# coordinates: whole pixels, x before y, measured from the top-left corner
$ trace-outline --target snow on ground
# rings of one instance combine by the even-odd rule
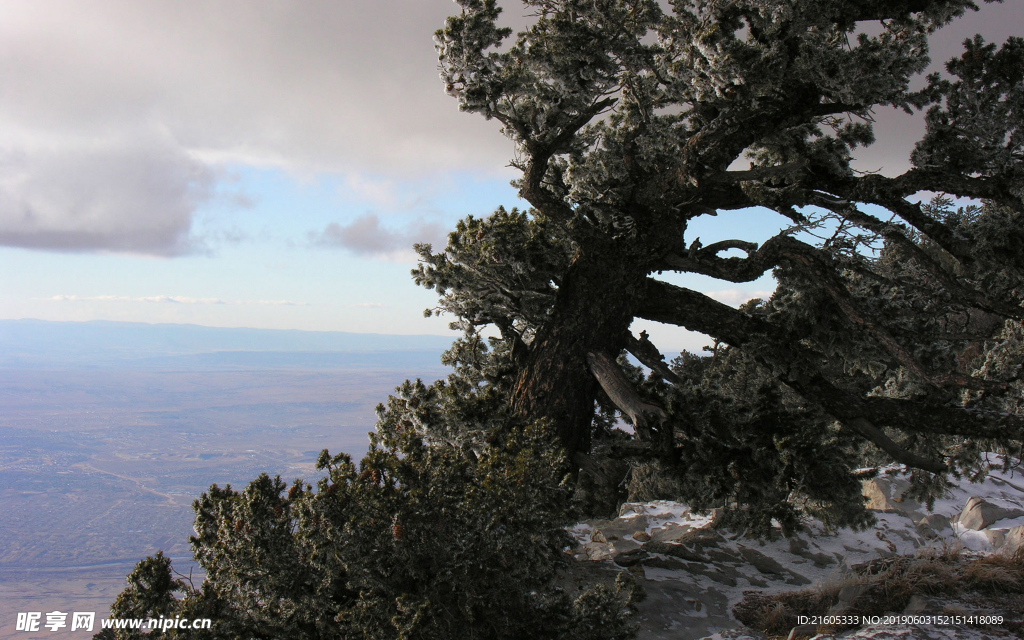
[[[807,531],[789,539],[778,535],[762,542],[710,527],[714,514],[695,514],[684,504],[666,501],[623,504],[618,517],[611,520],[589,520],[570,529],[578,543],[573,555],[581,562],[599,563],[618,570],[629,568],[649,593],[640,610],[642,640],[669,639],[694,640],[741,626],[732,616],[731,609],[750,590],[773,593],[795,590],[839,580],[860,564],[898,555],[912,555],[924,549],[957,546],[981,554],[1018,544],[1024,535],[1024,477],[1020,470],[992,470],[982,483],[973,484],[963,480],[929,511],[924,505],[900,497],[908,482],[898,475],[883,474],[865,484],[865,491],[878,522],[865,531],[842,530],[830,532],[817,520],[807,521]],[[983,500],[987,514],[1009,514],[976,531],[955,520],[972,498]],[[945,631],[936,635],[926,629],[915,632],[877,627],[860,631],[851,638],[943,638]]]

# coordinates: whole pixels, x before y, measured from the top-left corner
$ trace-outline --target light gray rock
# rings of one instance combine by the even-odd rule
[[[1024,545],[1024,526],[1016,526],[1007,531],[1003,546],[1003,551],[1007,553],[1014,553]]]
[[[651,530],[652,540],[660,542],[675,542],[693,528],[688,524],[671,523],[668,525],[659,529]]]
[[[648,516],[635,516],[637,517],[619,518],[601,526],[595,526],[592,540],[596,540],[599,533],[607,542],[624,539],[631,539],[634,533],[641,531],[645,531],[650,522]]]
[[[979,531],[988,527],[999,520],[1024,516],[1024,510],[1018,509],[1009,509],[1001,507],[986,501],[980,497],[974,496],[969,499],[959,517],[958,522],[966,528]]]
[[[1007,532],[1005,530],[997,529],[989,529],[983,531],[983,532],[992,548],[997,550],[1003,547],[1005,542]]]
[[[632,503],[626,502],[621,505],[619,511],[619,516],[621,517],[631,513],[638,515],[642,515],[647,513],[647,509],[645,505],[641,503]]]
[[[941,514],[934,513],[926,516],[917,523],[918,527],[924,527],[926,526],[936,533],[940,533],[946,529],[951,529],[949,518]]]

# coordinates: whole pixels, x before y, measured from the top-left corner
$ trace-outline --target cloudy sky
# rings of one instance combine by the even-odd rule
[[[415,287],[407,275],[415,260],[409,246],[418,240],[439,243],[458,218],[520,203],[509,186],[511,147],[493,123],[461,112],[440,87],[431,35],[457,7],[449,0],[254,1],[21,0],[0,3],[0,318],[91,319],[389,333],[444,333],[447,320],[424,319],[421,312],[435,301],[431,293]],[[954,56],[962,38],[979,31],[1000,42],[1023,22],[1022,0],[1009,0],[988,6],[935,38],[936,60]],[[863,168],[900,170],[921,125],[907,117],[880,113],[879,144],[862,157]],[[726,302],[737,302],[772,285],[762,280],[743,290],[723,290],[721,284],[693,281]],[[673,347],[693,346],[683,333],[658,330]],[[739,212],[724,221],[748,229],[756,216]],[[731,233],[710,228],[696,232],[706,242]],[[523,8],[517,3],[507,11],[511,24],[522,23]]]

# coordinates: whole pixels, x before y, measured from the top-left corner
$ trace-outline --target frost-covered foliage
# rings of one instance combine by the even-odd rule
[[[1024,93],[1024,45],[1019,37],[997,46],[976,38],[920,91],[910,91],[910,81],[928,66],[928,36],[976,6],[968,0],[527,0],[534,24],[517,35],[496,26],[500,8],[493,0],[456,0],[463,10],[435,34],[443,83],[462,109],[498,121],[516,146],[517,185],[532,209],[464,221],[441,253],[424,246],[416,281],[442,294],[435,312],[450,313],[466,335],[460,346],[462,373],[476,377],[472,393],[506,395],[510,417],[550,419],[570,452],[584,490],[683,499],[702,507],[727,507],[731,518],[762,532],[773,519],[793,528],[807,512],[836,525],[865,523],[857,481],[872,468],[898,461],[913,475],[915,496],[927,500],[944,489],[948,474],[978,476],[980,450],[1018,452],[1024,439],[1020,374],[1024,287],[1024,158],[1020,122]],[[896,177],[858,172],[850,165],[859,148],[874,143],[872,108],[884,105],[922,114],[927,130],[911,156],[912,169]],[[705,245],[687,234],[692,219],[742,208],[756,208],[790,226],[763,244],[740,238]],[[749,282],[771,272],[779,284],[771,299],[736,310],[657,277],[664,271],[699,274],[731,283]],[[713,358],[689,354],[669,367],[653,344],[627,330],[637,317],[707,333],[717,344]],[[595,352],[614,359],[625,350],[644,363],[641,371],[619,356],[617,373],[595,368]],[[498,327],[501,337],[469,354],[486,324]],[[636,425],[633,434],[614,428],[617,415]],[[607,497],[592,501],[595,511],[607,509]]]
[[[382,408],[370,451],[357,467],[347,455],[322,453],[317,466],[327,474],[314,487],[298,480],[290,487],[280,479],[261,475],[242,491],[214,486],[195,503],[197,535],[190,540],[197,560],[207,576],[199,588],[173,576],[168,558],[160,555],[143,560],[128,578],[129,586],[112,606],[113,617],[212,618],[213,630],[169,630],[161,637],[242,639],[249,638],[325,639],[388,638],[561,638],[623,640],[634,634],[634,600],[640,596],[625,576],[613,585],[557,587],[556,579],[571,559],[563,551],[572,543],[564,527],[572,518],[564,457],[541,425],[505,430],[498,445],[479,455],[448,445],[426,446],[413,425],[433,400],[411,385]],[[108,630],[105,637],[143,637],[136,632]]]
[[[572,243],[556,226],[550,224],[541,216],[530,216],[524,211],[499,209],[485,219],[471,217],[459,222],[444,253],[433,255],[431,245],[416,245],[422,262],[413,273],[415,283],[436,290],[440,298],[438,310],[454,315],[462,322],[455,328],[497,325],[506,336],[527,335],[544,321],[553,302],[555,293],[571,257]],[[474,289],[467,291],[464,286],[471,281]]]
[[[346,456],[320,458],[327,475],[315,488],[261,476],[242,492],[214,487],[197,502],[196,556],[209,576],[198,589],[173,581],[161,555],[140,564],[114,608],[117,615],[178,614],[225,620],[218,637],[361,638],[626,638],[633,594],[626,584],[561,591],[556,577],[574,504],[605,516],[627,497],[682,499],[698,509],[724,508],[722,521],[762,535],[776,522],[792,532],[809,513],[834,526],[866,524],[859,480],[883,465],[902,464],[912,476],[912,497],[928,500],[944,490],[949,475],[980,476],[982,450],[1019,456],[1024,438],[1024,160],[1020,125],[1024,91],[1024,45],[1016,37],[997,47],[976,38],[920,91],[910,91],[911,80],[928,66],[928,36],[975,6],[970,0],[527,0],[533,23],[518,35],[500,26],[497,0],[456,0],[462,11],[435,34],[442,82],[463,110],[497,120],[514,144],[519,193],[531,207],[463,220],[440,251],[422,245],[415,281],[440,295],[433,313],[450,314],[463,335],[443,357],[454,373],[433,385],[407,381],[382,409],[372,447],[358,470]],[[922,114],[927,130],[911,156],[912,168],[896,177],[853,170],[854,153],[874,141],[872,108],[887,105]],[[752,208],[787,228],[762,244],[743,237],[704,244],[689,231],[693,219]],[[734,308],[658,277],[665,272],[696,274],[735,284],[773,274],[779,287],[770,298]],[[669,364],[646,336],[629,333],[637,318],[675,325],[710,336],[712,354],[683,354]]]

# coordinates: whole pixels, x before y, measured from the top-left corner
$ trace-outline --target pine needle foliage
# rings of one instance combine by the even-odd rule
[[[128,578],[129,586],[112,606],[113,617],[212,618],[213,630],[168,630],[162,637],[332,639],[564,638],[622,640],[633,636],[635,601],[640,595],[625,576],[615,585],[594,585],[579,592],[558,585],[571,560],[564,552],[572,543],[564,527],[573,517],[564,456],[543,424],[505,430],[500,443],[481,455],[445,444],[426,445],[410,426],[418,395],[405,399],[394,397],[383,408],[370,451],[357,467],[347,455],[322,452],[317,466],[326,474],[314,486],[261,475],[241,491],[214,486],[195,503],[197,533],[191,540],[196,560],[207,576],[199,589],[173,576],[169,559],[159,554],[141,562]],[[141,637],[137,632],[119,631],[102,637]]]

